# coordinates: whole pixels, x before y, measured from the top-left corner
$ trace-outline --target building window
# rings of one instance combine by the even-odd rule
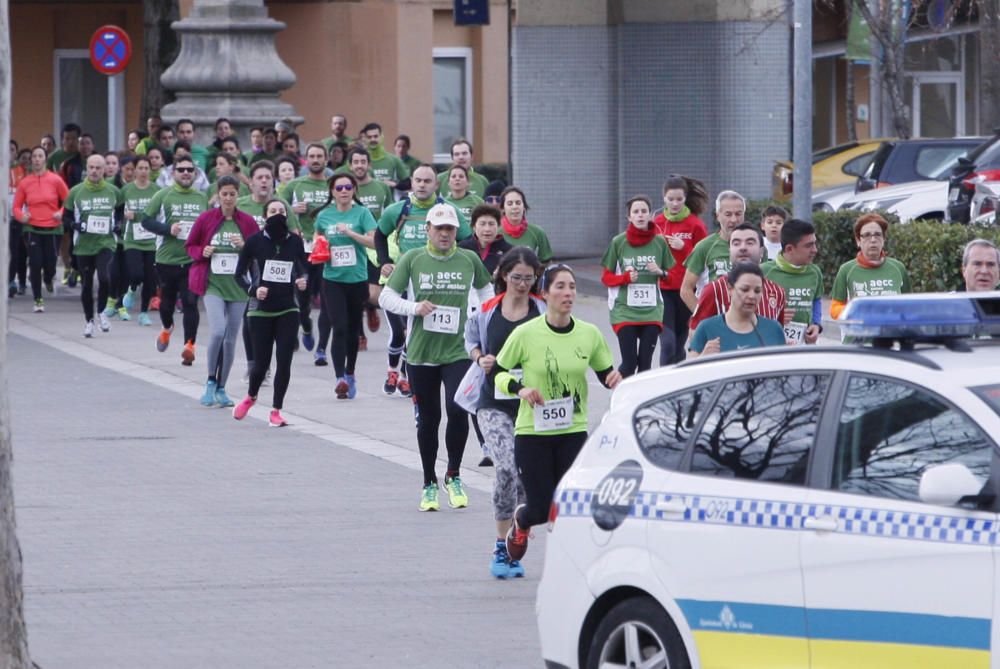
[[[450,162],[450,145],[456,138],[465,138],[471,141],[472,121],[472,49],[468,48],[437,48],[433,49],[434,137],[434,162]]]
[[[126,141],[125,117],[124,73],[108,77],[94,69],[87,50],[69,49],[56,49],[54,61],[54,127],[58,132],[66,123],[75,123],[94,138],[95,146],[99,152],[123,149]]]

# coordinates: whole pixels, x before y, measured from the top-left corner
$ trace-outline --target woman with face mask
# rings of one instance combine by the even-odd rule
[[[233,417],[241,421],[257,401],[258,393],[269,368],[273,352],[277,362],[274,376],[272,409],[269,416],[269,427],[284,427],[287,423],[280,413],[289,382],[291,366],[298,330],[298,308],[295,298],[296,289],[305,291],[308,273],[301,236],[288,233],[286,204],[276,199],[267,202],[264,207],[265,225],[261,232],[250,237],[240,252],[235,278],[238,284],[250,297],[247,314],[254,355],[247,396],[233,409]]]

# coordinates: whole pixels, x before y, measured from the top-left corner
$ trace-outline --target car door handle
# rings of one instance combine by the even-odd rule
[[[838,523],[836,519],[831,517],[808,517],[804,519],[803,524],[804,529],[829,532],[835,532],[838,528]]]
[[[673,498],[662,500],[656,503],[655,508],[662,513],[674,515],[682,515],[686,512],[687,508],[685,501],[682,498],[674,497]]]

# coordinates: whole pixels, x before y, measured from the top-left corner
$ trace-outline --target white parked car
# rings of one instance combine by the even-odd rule
[[[923,219],[943,220],[948,200],[948,181],[924,180],[879,188],[859,193],[848,199],[841,205],[841,209],[863,212],[879,210],[885,210],[898,216],[902,222]]]
[[[680,668],[751,667],[839,668],[1000,667],[1000,615],[995,616],[1000,512],[996,493],[1000,486],[1000,340],[971,340],[963,335],[1000,332],[999,293],[860,298],[850,303],[840,324],[854,337],[876,337],[875,346],[781,347],[710,356],[632,377],[615,389],[609,410],[556,490],[536,608],[543,658],[548,669],[640,667]],[[894,340],[898,350],[882,347]]]
[[[977,184],[971,201],[970,218],[974,223],[995,225],[996,210],[1000,207],[1000,181],[985,181]]]
[[[812,212],[833,212],[839,209],[843,203],[855,195],[855,185],[853,182],[849,184],[821,190],[813,193],[812,198]]]

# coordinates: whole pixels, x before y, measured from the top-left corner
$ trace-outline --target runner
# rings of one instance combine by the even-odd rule
[[[460,165],[453,165],[447,171],[450,194],[446,196],[446,200],[455,206],[466,218],[470,217],[473,209],[477,206],[484,203],[483,199],[469,190],[469,174],[468,169]]]
[[[209,178],[215,179],[210,185],[206,193],[209,199],[210,206],[218,206],[218,179],[224,176],[233,176],[240,179],[239,197],[250,195],[250,190],[242,180],[242,175],[240,169],[240,161],[236,158],[226,153],[220,153],[215,155],[213,159],[214,165],[213,171],[209,172]]]
[[[207,358],[208,374],[204,393],[200,401],[205,406],[230,407],[234,404],[224,390],[234,358],[236,342],[245,313],[248,294],[237,282],[235,276],[239,253],[248,239],[260,231],[252,217],[237,209],[238,182],[232,176],[220,178],[219,187],[220,207],[208,210],[198,217],[185,243],[186,251],[193,261],[189,274],[189,289],[193,294],[202,296],[211,335]]]
[[[55,173],[47,169],[45,151],[40,147],[34,147],[31,152],[31,173],[22,179],[17,188],[13,203],[13,213],[16,219],[26,226],[28,234],[29,276],[34,303],[33,312],[38,313],[44,312],[44,301],[41,290],[43,282],[48,293],[53,295],[57,256],[63,233],[63,225],[57,214],[68,196],[69,191],[64,181]]]
[[[602,281],[608,288],[608,303],[611,323],[618,339],[622,360],[619,370],[624,378],[650,369],[658,337],[663,326],[663,304],[658,287],[658,280],[666,275],[675,262],[666,241],[650,224],[651,201],[646,196],[635,196],[625,204],[629,222],[625,232],[614,237],[602,259],[603,272]]]
[[[493,276],[500,263],[502,257],[513,248],[499,233],[499,222],[502,216],[501,211],[492,205],[480,204],[472,210],[471,215],[472,226],[474,234],[459,243],[459,247],[468,249],[477,253],[489,272]]]
[[[784,290],[787,304],[783,324],[786,340],[794,344],[815,344],[822,330],[822,299],[824,288],[822,272],[813,262],[818,251],[815,227],[809,222],[797,219],[790,219],[782,224],[780,235],[782,248],[774,259],[761,265],[763,277],[780,285]]]
[[[520,577],[524,575],[523,566],[508,555],[505,541],[517,504],[525,500],[514,462],[514,422],[518,407],[517,399],[497,391],[489,374],[501,349],[516,327],[546,312],[546,304],[533,294],[542,271],[541,265],[534,253],[525,247],[516,247],[501,258],[495,280],[497,296],[483,304],[480,310],[467,321],[465,332],[465,346],[474,364],[480,368],[482,380],[476,416],[481,427],[496,468],[492,500],[497,533],[490,567],[491,573],[495,578]],[[520,375],[520,369],[514,369],[514,374]]]
[[[696,245],[684,263],[686,269],[680,289],[680,298],[693,313],[697,307],[699,290],[707,283],[726,275],[731,268],[729,242],[731,232],[738,226],[743,225],[746,205],[744,198],[733,190],[722,191],[717,197],[715,204],[716,216],[719,228],[718,232],[709,235]]]
[[[893,295],[911,292],[911,284],[907,269],[899,260],[887,256],[885,249],[889,224],[880,214],[869,213],[859,217],[854,226],[854,238],[859,251],[856,258],[841,265],[836,275],[832,289],[830,315],[837,319],[852,298],[864,296]]]
[[[442,416],[441,391],[444,387],[447,424],[445,440],[448,456],[445,485],[451,507],[460,508],[468,506],[468,498],[460,478],[460,469],[468,432],[468,416],[453,398],[470,363],[464,347],[464,326],[470,290],[475,289],[480,302],[485,302],[493,293],[488,273],[476,254],[457,247],[455,241],[461,224],[460,215],[452,205],[441,203],[430,208],[426,215],[425,234],[428,239],[427,247],[405,252],[394,270],[390,264],[391,276],[380,297],[380,304],[385,310],[412,317],[412,328],[408,341],[408,368],[417,410],[417,440],[423,468],[424,484],[419,507],[421,511],[438,511],[438,481],[435,469],[439,443],[438,431]],[[433,170],[422,166],[414,174],[414,184],[425,179],[433,183]]]
[[[188,158],[173,170],[174,185],[155,194],[146,209],[142,226],[157,235],[155,261],[160,293],[159,312],[162,329],[156,340],[156,350],[163,352],[167,351],[174,326],[174,314],[176,301],[180,297],[183,314],[183,334],[185,343],[181,355],[182,365],[191,366],[195,358],[195,344],[199,322],[198,297],[189,290],[189,271],[191,260],[186,251],[185,245],[195,221],[209,207],[205,194],[192,188],[195,167],[192,159]]]
[[[534,251],[544,265],[552,260],[553,254],[547,235],[539,226],[529,223],[526,218],[526,213],[529,208],[523,191],[515,186],[508,186],[501,194],[502,207],[504,215],[502,221],[502,233],[505,240],[513,246],[526,246]]]
[[[382,129],[378,123],[372,122],[364,126],[359,134],[359,138],[367,149],[370,156],[371,171],[374,179],[384,182],[391,188],[395,188],[411,176],[410,171],[402,161],[393,153],[387,152],[384,147]]]
[[[126,222],[123,236],[128,278],[128,289],[123,298],[123,307],[128,311],[134,306],[136,289],[142,283],[138,321],[141,326],[151,326],[151,320],[148,314],[149,304],[156,287],[155,257],[156,253],[156,235],[142,226],[141,221],[144,212],[159,189],[149,180],[150,164],[147,156],[137,156],[134,161],[135,169],[135,180],[123,188],[125,203],[124,217]]]
[[[567,265],[557,264],[546,268],[541,277],[541,295],[547,305],[544,317],[535,319],[515,329],[498,354],[490,374],[494,385],[508,395],[521,397],[515,424],[515,462],[524,489],[526,502],[515,509],[512,524],[506,536],[506,549],[511,560],[521,561],[527,549],[531,526],[547,522],[555,487],[572,463],[587,438],[588,368],[593,369],[604,386],[613,390],[623,378],[613,367],[613,358],[603,335],[596,326],[573,318],[572,310],[576,297],[575,273]],[[523,368],[523,379],[519,379],[508,370]]]
[[[353,399],[357,392],[355,370],[358,348],[357,333],[361,326],[364,305],[368,297],[367,255],[364,248],[373,246],[372,237],[376,224],[371,212],[356,199],[358,185],[353,173],[331,176],[328,199],[316,215],[316,231],[328,240],[330,248],[330,261],[324,266],[322,295],[326,311],[333,326],[333,337],[331,354],[336,380],[335,392],[337,399]]]
[[[116,244],[116,230],[121,224],[124,201],[121,191],[104,180],[105,158],[99,154],[93,154],[86,161],[86,179],[70,190],[64,205],[63,221],[65,228],[75,230],[73,254],[76,258],[81,277],[81,298],[85,319],[84,337],[91,338],[95,330],[93,285],[95,272],[98,279],[98,304],[106,304],[113,282],[113,261]],[[99,314],[101,332],[110,331],[110,323],[102,310]]]
[[[475,171],[473,167],[473,148],[470,142],[464,138],[458,138],[453,141],[450,149],[451,163],[463,167],[467,170],[468,184],[468,191],[483,199],[489,182],[485,177]],[[438,189],[441,196],[446,198],[450,196],[450,169],[444,171],[438,175]]]
[[[241,250],[235,276],[237,283],[250,297],[247,314],[252,325],[250,329],[255,353],[254,367],[250,374],[248,394],[233,410],[233,418],[242,420],[257,400],[259,390],[269,368],[273,350],[277,361],[274,379],[273,401],[268,423],[272,428],[288,425],[281,412],[290,377],[291,366],[298,329],[298,310],[295,300],[296,289],[301,292],[306,290],[308,268],[304,260],[303,243],[298,236],[289,234],[284,203],[273,199],[265,207],[266,222],[263,232],[251,236]],[[248,271],[253,280],[247,280]]]

